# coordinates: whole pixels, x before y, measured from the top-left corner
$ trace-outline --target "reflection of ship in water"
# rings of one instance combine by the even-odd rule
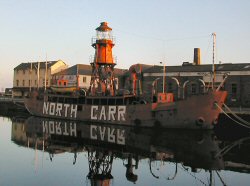
[[[157,130],[142,128],[137,128],[108,125],[104,125],[89,123],[81,123],[59,120],[52,120],[43,118],[31,117],[23,123],[19,123],[13,122],[12,133],[12,140],[20,145],[32,147],[49,152],[51,161],[55,158],[55,154],[65,152],[72,152],[74,157],[73,164],[75,164],[80,152],[86,152],[88,156],[89,168],[89,172],[87,176],[92,185],[109,185],[113,178],[112,171],[113,160],[116,158],[123,160],[122,165],[126,171],[125,175],[127,180],[135,183],[139,178],[136,172],[141,159],[149,159],[149,168],[153,177],[160,178],[157,167],[151,165],[159,165],[166,162],[172,162],[177,166],[173,176],[166,177],[169,180],[174,179],[177,174],[179,169],[192,173],[202,169],[216,175],[223,181],[219,173],[220,170],[228,170],[240,172],[250,173],[250,161],[248,157],[250,144],[250,138],[249,136],[231,141],[230,138],[223,140],[212,131]]]

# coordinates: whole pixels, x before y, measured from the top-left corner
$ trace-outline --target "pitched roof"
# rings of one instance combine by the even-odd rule
[[[123,74],[122,75],[127,77],[130,76],[131,72],[131,69],[135,68],[138,69],[136,68],[141,68],[141,71],[144,72],[148,69],[153,67],[153,65],[151,65],[136,63],[138,64],[131,65],[129,69],[130,70],[123,70]]]
[[[78,64],[74,65],[62,71],[55,74],[53,75],[91,75],[92,73],[92,69],[91,65],[81,64]],[[115,68],[114,71],[114,72],[117,76],[122,75],[124,75],[122,74],[128,70]]]
[[[123,69],[115,68],[114,70],[114,74],[117,76],[123,76],[128,70],[127,69]]]
[[[80,74],[91,75],[91,66],[89,65],[81,64],[77,64],[75,65],[74,65],[57,73],[53,74],[56,75],[76,75]]]
[[[211,72],[212,70],[212,64],[205,64],[197,65],[193,65],[190,63],[185,63],[184,65],[178,66],[166,66],[166,71],[173,72]],[[227,63],[223,64],[215,64],[215,71],[250,71],[250,63],[242,63],[234,64],[230,63]],[[163,66],[152,66],[152,67],[145,70],[144,73],[156,73],[162,71]]]
[[[31,67],[32,64],[32,68],[36,68],[38,67],[38,63],[40,63],[40,69],[45,69],[46,67],[46,63],[45,61],[43,62],[32,62],[22,63],[15,67],[14,70],[21,70],[30,69]],[[49,68],[54,65],[54,64],[58,62],[59,61],[47,61],[47,68]]]

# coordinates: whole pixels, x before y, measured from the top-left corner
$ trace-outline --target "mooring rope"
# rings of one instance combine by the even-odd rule
[[[250,129],[250,126],[249,126],[246,124],[241,123],[230,116],[216,103],[215,104],[221,111],[223,113],[229,118],[236,123],[242,126]]]
[[[186,169],[180,166],[177,167],[180,167],[182,169],[196,180],[200,182],[202,184],[206,186],[208,186],[206,183],[196,176],[195,176],[194,172],[193,174],[191,173]]]
[[[247,121],[241,118],[237,115],[234,113],[233,112],[226,104],[223,104],[223,107],[224,105],[226,109],[234,116],[236,117],[234,118],[236,118],[245,124],[250,126],[250,123]]]
[[[219,171],[215,171],[217,174],[219,178],[223,185],[224,186],[226,186],[226,184],[218,172]]]
[[[219,156],[223,156],[233,148],[236,146],[241,144],[245,141],[250,139],[250,137],[244,137],[246,138],[242,138],[238,140],[233,142],[230,144],[226,146],[217,153],[214,157],[214,158],[218,158]]]

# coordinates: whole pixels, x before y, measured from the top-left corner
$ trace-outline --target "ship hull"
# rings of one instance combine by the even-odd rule
[[[118,125],[136,126],[145,127],[158,127],[171,128],[194,129],[209,129],[213,128],[213,124],[215,124],[220,113],[220,109],[216,105],[216,104],[221,107],[225,100],[227,93],[223,91],[215,91],[205,94],[192,96],[187,98],[187,99],[174,102],[164,103],[120,104],[111,105],[105,104],[94,104],[96,103],[89,104],[69,103],[57,101],[50,101],[45,98],[38,99],[35,97],[25,99],[25,105],[27,109],[32,115],[51,118],[57,118],[81,121],[86,121],[104,123]]]

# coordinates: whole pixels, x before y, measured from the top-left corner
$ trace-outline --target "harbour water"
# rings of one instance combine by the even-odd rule
[[[17,185],[23,186],[32,185],[88,185],[119,186],[136,185],[140,186],[161,185],[236,185],[246,186],[250,184],[250,136],[248,132],[235,135],[223,132],[209,131],[194,131],[166,130],[125,127],[110,125],[103,125],[92,123],[79,123],[62,120],[53,120],[28,116],[20,117],[23,114],[7,115],[0,116],[0,147],[1,151],[0,160],[0,186]]]

